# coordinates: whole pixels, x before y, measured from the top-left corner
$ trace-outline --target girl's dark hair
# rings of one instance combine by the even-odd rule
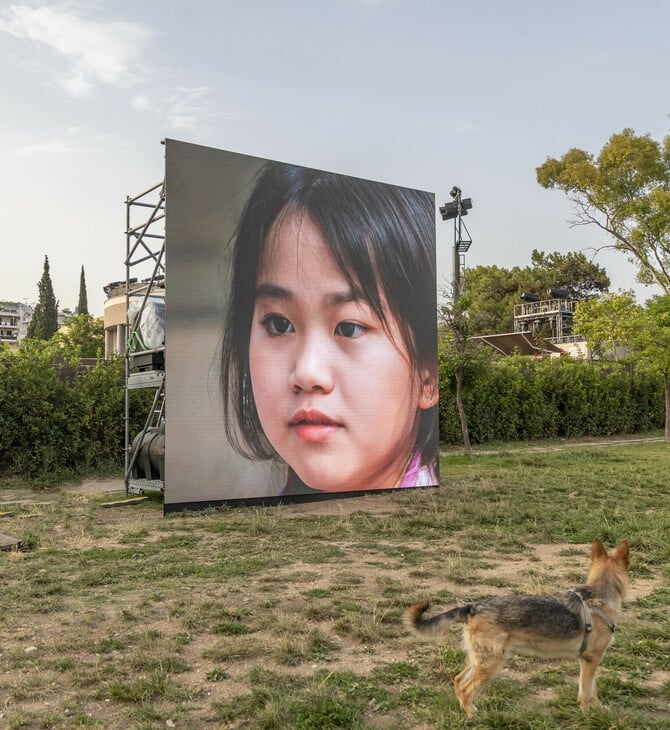
[[[428,371],[437,383],[436,291],[435,256],[435,213],[433,196],[428,193],[276,162],[269,162],[260,171],[239,223],[234,239],[232,279],[222,347],[221,380],[226,434],[234,449],[248,458],[270,459],[278,456],[261,427],[251,387],[249,371],[249,344],[257,278],[268,233],[277,218],[295,212],[309,215],[330,245],[331,252],[351,289],[360,293],[388,330],[390,317],[395,319],[412,364],[417,372]],[[422,464],[436,464],[438,447],[437,410],[435,406],[421,411],[416,447],[421,451]]]

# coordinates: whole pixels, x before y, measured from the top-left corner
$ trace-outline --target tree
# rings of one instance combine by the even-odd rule
[[[590,261],[580,252],[561,253],[557,252],[547,254],[533,249],[530,266],[507,269],[496,266],[478,266],[468,270],[465,279],[466,292],[470,301],[469,308],[470,317],[477,321],[478,330],[473,334],[499,334],[513,331],[514,319],[514,306],[521,303],[520,296],[523,292],[535,293],[542,298],[550,298],[548,292],[550,288],[566,289],[569,298],[578,300],[606,290],[611,282],[604,269]]]
[[[513,325],[514,305],[520,302],[520,295],[524,288],[522,283],[521,270],[517,267],[511,270],[502,267],[492,266],[477,266],[467,270],[464,281],[468,294],[468,310],[478,323],[477,330],[471,333],[476,335],[489,334],[498,334],[513,331]]]
[[[666,443],[670,443],[670,295],[655,297],[649,301],[638,319],[631,322],[630,343],[634,353],[641,359],[653,370],[659,373],[663,379],[665,400],[665,424],[664,433]]]
[[[483,366],[484,361],[490,360],[491,356],[488,349],[472,342],[471,338],[476,332],[478,324],[476,317],[471,316],[469,310],[473,302],[469,296],[450,289],[444,289],[442,293],[444,302],[439,309],[440,328],[443,333],[440,350],[441,362],[449,379],[453,378],[456,404],[460,422],[465,454],[472,459],[472,449],[466,414],[463,402],[463,389],[467,380]],[[465,286],[462,281],[459,288],[462,293]]]
[[[670,444],[670,296],[658,296],[649,301],[645,307],[638,306],[632,293],[625,292],[621,294],[607,296],[598,301],[587,301],[578,306],[575,318],[581,334],[585,336],[590,347],[597,349],[605,355],[607,350],[612,351],[612,357],[616,357],[615,342],[628,347],[630,359],[641,367],[645,367],[659,374],[663,380],[665,400],[665,441]]]
[[[52,338],[69,352],[68,353],[79,357],[90,358],[104,358],[104,322],[100,319],[94,319],[90,314],[78,314],[67,321],[66,326]]]
[[[42,277],[38,283],[38,302],[35,307],[32,318],[27,331],[27,337],[31,339],[48,340],[55,334],[58,328],[57,311],[57,302],[54,293],[50,275],[48,256],[45,257]]]
[[[659,144],[648,135],[637,136],[631,128],[611,136],[596,159],[589,153],[577,148],[570,149],[561,159],[549,158],[536,170],[538,183],[544,187],[564,191],[573,203],[576,215],[572,225],[594,225],[611,235],[615,241],[611,247],[623,251],[637,267],[637,278],[641,283],[658,285],[666,295],[670,294],[670,135]]]
[[[637,305],[633,292],[621,292],[619,293],[608,293],[596,298],[588,299],[578,304],[574,315],[574,328],[587,342],[593,353],[601,358],[608,355],[618,361],[618,344],[623,343],[629,343],[631,330],[631,321],[637,318],[641,307]]]
[[[537,250],[532,250],[531,259],[533,276],[542,282],[542,291],[545,292],[551,288],[566,290],[568,299],[581,300],[606,291],[610,285],[610,280],[603,268],[591,261],[581,252],[569,252],[565,254],[554,252],[547,255]]]
[[[460,421],[465,454],[472,459],[472,449],[462,395],[464,375],[467,362],[468,339],[471,333],[468,324],[467,310],[468,302],[465,298],[461,297],[457,299],[452,295],[450,302],[442,306],[440,310],[441,318],[446,330],[444,357],[445,366],[451,371],[455,380],[455,393],[457,410]]]
[[[77,315],[85,314],[89,314],[87,300],[87,292],[85,278],[84,266],[82,265],[81,269],[79,295],[77,311]]]

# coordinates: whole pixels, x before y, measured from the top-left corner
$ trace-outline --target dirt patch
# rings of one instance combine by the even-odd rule
[[[125,485],[123,479],[99,479],[85,480],[79,485],[68,487],[66,491],[76,493],[114,493],[123,492],[125,495]]]

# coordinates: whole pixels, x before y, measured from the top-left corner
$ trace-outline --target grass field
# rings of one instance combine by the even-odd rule
[[[164,516],[158,499],[134,506],[103,508],[111,496],[67,487],[37,492],[16,482],[0,482],[0,513],[0,532],[20,538],[23,549],[0,553],[0,728],[293,728],[300,730],[339,728],[528,728],[649,729],[670,727],[670,448],[660,441],[611,445],[570,445],[540,450],[503,447],[469,461],[455,452],[442,457],[442,488],[376,494],[353,499],[263,508],[231,508]],[[598,687],[603,705],[583,713],[576,706],[578,662],[514,657],[478,701],[478,718],[467,722],[453,694],[452,679],[464,662],[457,631],[440,643],[419,640],[402,629],[401,612],[414,601],[430,598],[434,609],[501,593],[564,591],[585,580],[591,539],[597,535],[610,547],[626,537],[632,547],[632,586],[621,625],[600,669]]]

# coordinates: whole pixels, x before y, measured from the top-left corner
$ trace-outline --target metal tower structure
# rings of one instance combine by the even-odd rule
[[[459,187],[453,186],[450,192],[453,202],[447,203],[439,208],[443,220],[454,220],[453,268],[453,280],[452,280],[454,300],[459,297],[461,290],[461,275],[465,268],[465,259],[464,255],[469,249],[472,242],[469,232],[462,219],[472,207],[472,198],[462,198],[462,192]]]
[[[147,491],[164,491],[164,478],[161,467],[155,458],[156,451],[160,451],[161,436],[164,455],[165,390],[164,344],[147,347],[140,335],[141,324],[152,298],[165,289],[165,181],[163,181],[137,195],[126,197],[126,255],[125,259],[126,283],[125,399],[124,420],[124,477],[126,493],[143,493]],[[154,395],[141,431],[130,441],[131,402],[130,391],[145,388],[153,389]],[[128,317],[132,301],[135,305],[132,320]]]

